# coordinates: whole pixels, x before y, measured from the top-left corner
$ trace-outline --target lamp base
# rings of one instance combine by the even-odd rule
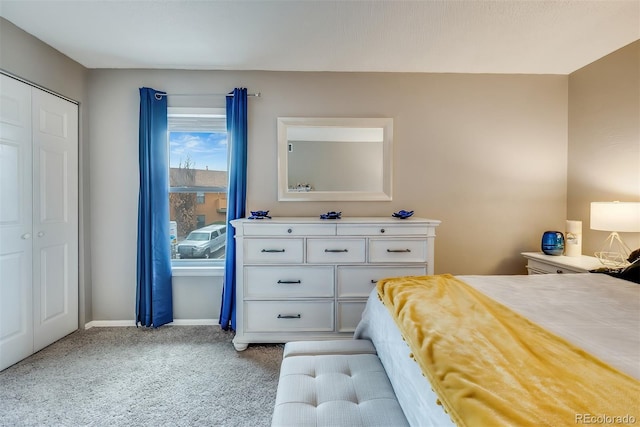
[[[618,252],[595,252],[595,257],[599,259],[602,264],[606,266],[621,267],[625,267],[628,263],[624,255]]]
[[[594,254],[596,258],[598,258],[603,265],[617,267],[624,267],[629,265],[628,258],[631,250],[624,243],[617,232],[612,232],[605,241],[601,251]]]

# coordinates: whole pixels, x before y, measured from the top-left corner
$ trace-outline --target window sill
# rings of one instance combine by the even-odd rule
[[[172,277],[222,277],[224,274],[224,265],[219,265],[197,266],[190,265],[188,266],[172,266]]]

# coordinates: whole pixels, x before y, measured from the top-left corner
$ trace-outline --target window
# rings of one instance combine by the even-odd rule
[[[226,112],[224,108],[168,108],[169,172],[169,200],[172,242],[171,247],[172,264],[175,266],[193,262],[212,265],[219,264],[225,255],[226,237],[226,210],[228,175],[228,158],[226,124]]]
[[[205,226],[206,224],[206,215],[197,215],[197,228],[201,228]]]

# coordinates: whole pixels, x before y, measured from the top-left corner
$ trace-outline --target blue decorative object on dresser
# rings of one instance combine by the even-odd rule
[[[414,212],[413,210],[411,211],[401,210],[393,213],[392,216],[400,219],[404,219],[408,218],[412,216]]]
[[[268,215],[269,211],[268,210],[266,211],[261,210],[257,211],[251,211],[251,216],[247,217],[250,219],[263,219],[268,218],[266,219],[270,219],[272,218]]]
[[[322,219],[341,219],[341,212],[340,212],[331,211],[324,214],[321,214],[320,217]]]

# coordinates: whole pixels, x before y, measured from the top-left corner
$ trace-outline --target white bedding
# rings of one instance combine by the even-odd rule
[[[594,355],[632,377],[640,380],[640,285],[601,274],[579,274],[512,276],[457,276],[462,280],[490,297]],[[437,398],[417,364],[409,356],[409,348],[402,338],[390,314],[379,300],[375,288],[369,298],[362,319],[353,337],[370,339],[374,344],[407,419],[412,426],[429,427],[453,426],[449,417],[436,402]]]

